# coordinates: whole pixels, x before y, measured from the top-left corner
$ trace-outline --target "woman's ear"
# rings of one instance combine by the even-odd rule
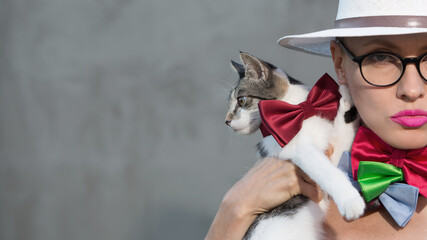
[[[334,40],[333,39],[330,43],[330,49],[333,62],[335,71],[338,78],[338,82],[341,84],[347,85],[348,83],[346,78],[344,69],[343,52],[341,48],[338,43]]]

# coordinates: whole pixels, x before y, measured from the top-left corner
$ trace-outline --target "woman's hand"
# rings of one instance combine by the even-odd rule
[[[256,215],[270,210],[288,200],[294,196],[300,194],[304,195],[316,202],[320,201],[322,197],[321,192],[310,178],[291,162],[274,158],[266,158],[260,160],[247,172],[245,176],[234,185],[227,193],[222,201],[228,205],[236,205],[243,214],[252,215]]]
[[[260,160],[227,192],[206,238],[207,239],[241,239],[251,224],[258,214],[268,211],[288,200],[294,196],[299,194],[303,194],[315,202],[319,202],[322,197],[321,192],[313,181],[297,167],[289,161],[282,160],[275,158],[266,158]]]

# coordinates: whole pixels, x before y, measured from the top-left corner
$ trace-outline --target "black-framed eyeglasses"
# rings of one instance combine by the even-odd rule
[[[427,52],[418,57],[405,58],[393,53],[382,51],[374,52],[359,56],[355,56],[341,41],[337,40],[336,41],[346,53],[352,61],[358,63],[361,74],[365,81],[373,86],[382,87],[387,87],[396,84],[404,74],[407,64],[411,63],[415,64],[419,73],[423,80],[427,82]]]

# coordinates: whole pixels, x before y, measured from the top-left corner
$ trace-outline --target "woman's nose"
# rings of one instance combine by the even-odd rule
[[[404,74],[400,80],[397,84],[397,97],[406,101],[414,101],[417,99],[425,96],[427,85],[423,78],[421,76],[415,64],[407,64]]]

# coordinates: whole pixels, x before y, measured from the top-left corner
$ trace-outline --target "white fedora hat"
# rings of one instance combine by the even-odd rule
[[[292,49],[318,55],[326,56],[330,56],[329,42],[337,37],[355,37],[372,36],[395,35],[422,33],[427,33],[427,0],[340,0],[339,3],[337,15],[335,22],[335,28],[306,34],[285,36],[278,40],[279,45]]]

